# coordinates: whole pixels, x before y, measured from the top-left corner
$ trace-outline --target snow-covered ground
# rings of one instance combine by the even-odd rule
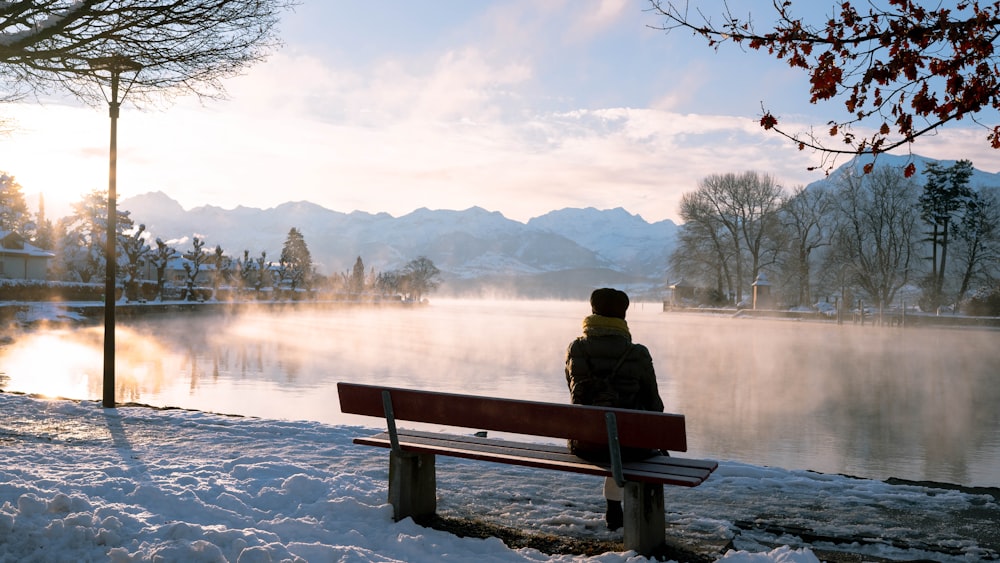
[[[372,429],[139,407],[100,408],[100,403],[42,399],[0,392],[0,561],[113,561],[255,562],[530,561],[640,561],[634,553],[607,553],[599,556],[547,555],[532,549],[511,550],[498,539],[461,538],[406,521],[393,522],[391,506],[386,505],[387,455],[384,450],[353,445],[351,439]],[[725,461],[707,483],[694,489],[666,487],[668,537],[681,541],[720,545],[719,561],[815,562],[819,552],[842,551],[902,560],[969,561],[996,558],[996,548],[978,544],[976,538],[997,526],[1000,508],[992,495],[753,466]],[[472,515],[519,529],[598,539],[619,539],[621,534],[605,530],[599,478],[446,458],[438,458],[439,513],[461,517]]]

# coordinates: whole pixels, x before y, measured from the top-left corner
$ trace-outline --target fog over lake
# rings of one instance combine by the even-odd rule
[[[894,477],[982,486],[1000,485],[1000,331],[878,327],[847,324],[731,318],[687,313],[663,313],[658,303],[633,303],[627,318],[634,340],[650,347],[667,411],[687,415],[689,455],[874,478]],[[590,306],[581,302],[433,300],[429,306],[399,307],[346,306],[341,308],[219,315],[193,314],[164,315],[121,321],[117,329],[117,400],[271,418],[305,419],[337,424],[377,425],[379,421],[340,414],[334,384],[346,381],[555,402],[568,402],[563,366],[566,347],[579,333]],[[13,342],[0,347],[0,389],[92,400],[101,398],[103,327],[39,330],[17,335]]]

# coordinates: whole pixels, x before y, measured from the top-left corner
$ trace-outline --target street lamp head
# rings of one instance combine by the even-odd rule
[[[118,74],[128,71],[139,71],[143,65],[128,57],[123,55],[113,55],[111,56],[93,58],[87,61],[91,69],[96,70],[106,70],[114,74]]]

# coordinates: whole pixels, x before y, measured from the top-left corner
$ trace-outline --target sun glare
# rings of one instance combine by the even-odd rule
[[[76,335],[62,332],[22,334],[16,347],[0,349],[0,362],[7,378],[6,391],[29,392],[49,397],[62,397],[82,399],[98,396],[102,362],[97,347]]]
[[[55,220],[68,214],[72,204],[94,189],[107,189],[108,149],[107,114],[96,109],[55,104],[12,104],[8,114],[12,130],[6,135],[0,136],[0,149],[5,157],[0,170],[15,177],[27,200],[31,214],[38,212],[39,195],[44,195],[46,218]]]
[[[100,327],[86,330],[27,333],[18,336],[16,346],[0,347],[0,364],[3,374],[2,388],[7,391],[28,392],[45,396],[87,400],[93,400],[102,397],[103,363],[102,333]],[[125,327],[119,327],[115,357],[116,369],[116,400],[120,402],[138,401],[146,393],[161,392],[166,374],[177,370],[177,361],[154,339]]]

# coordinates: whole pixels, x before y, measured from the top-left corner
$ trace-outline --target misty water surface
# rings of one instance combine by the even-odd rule
[[[909,329],[787,321],[771,321],[661,312],[659,304],[633,303],[628,319],[634,338],[651,349],[666,410],[687,415],[690,455],[877,478],[895,477],[985,486],[1000,486],[1000,331]],[[117,400],[273,418],[305,419],[337,424],[378,425],[378,421],[340,414],[334,383],[347,381],[556,402],[568,401],[562,363],[567,344],[578,335],[589,306],[582,302],[434,301],[430,306],[409,308],[346,307],[341,309],[219,316],[195,314],[151,317],[118,325]],[[101,398],[103,328],[27,332],[0,349],[0,388],[87,400]]]

